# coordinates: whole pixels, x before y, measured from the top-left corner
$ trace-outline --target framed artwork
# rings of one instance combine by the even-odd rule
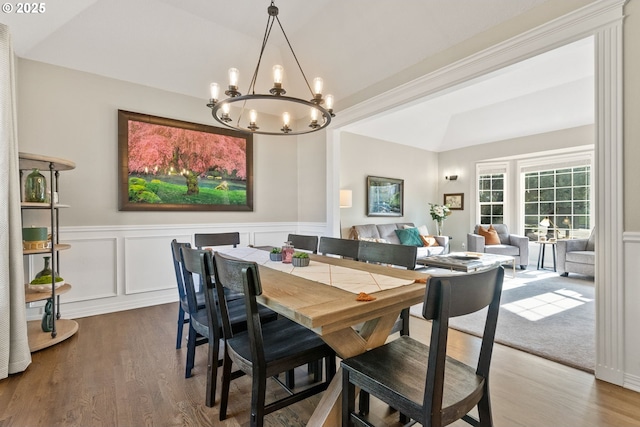
[[[131,112],[118,110],[118,141],[119,211],[253,211],[253,135],[215,127]]]
[[[464,193],[452,193],[450,194],[444,194],[444,204],[449,206],[449,210],[464,210]]]
[[[376,216],[383,216],[388,217],[403,216],[403,210],[404,182],[402,179],[398,179],[369,176],[367,178],[367,216],[373,217]]]

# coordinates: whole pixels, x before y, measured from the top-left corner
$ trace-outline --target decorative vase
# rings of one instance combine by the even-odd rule
[[[46,188],[46,180],[44,176],[39,173],[38,169],[34,169],[27,177],[25,183],[25,202],[45,202]]]
[[[43,256],[44,262],[44,266],[43,270],[42,270],[36,274],[35,278],[38,278],[44,276],[50,276],[52,275],[52,271],[50,267],[50,256],[45,256],[44,258]]]
[[[282,254],[280,253],[270,253],[270,260],[273,261],[282,261]]]
[[[305,267],[309,265],[310,261],[310,259],[308,258],[298,258],[294,257],[293,259],[292,257],[292,263],[294,267]]]
[[[294,248],[291,242],[287,241],[282,248],[282,262],[285,263],[291,263],[292,261],[293,256],[294,252]]]
[[[436,222],[436,232],[438,236],[443,236],[443,221],[441,220],[437,221]]]

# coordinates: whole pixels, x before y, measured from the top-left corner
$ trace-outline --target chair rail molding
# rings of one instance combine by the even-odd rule
[[[625,366],[640,365],[637,354],[629,361],[630,352],[625,352],[624,327],[625,312],[624,297],[625,283],[622,239],[623,233],[623,142],[622,121],[623,117],[622,90],[622,30],[625,0],[600,0],[484,50],[346,109],[334,120],[332,129],[327,131],[327,216],[333,235],[337,235],[339,224],[338,198],[340,177],[340,137],[341,127],[416,100],[563,45],[588,37],[595,37],[596,118],[595,191],[598,236],[596,262],[597,305],[596,346],[596,377],[618,385],[624,385]]]

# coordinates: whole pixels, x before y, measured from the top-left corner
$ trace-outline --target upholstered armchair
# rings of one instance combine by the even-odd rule
[[[492,225],[476,225],[473,233],[467,233],[467,244],[468,250],[474,252],[513,256],[516,262],[523,270],[527,268],[529,257],[529,240],[527,237],[508,233],[508,227],[504,224],[494,224]]]
[[[557,270],[561,275],[566,277],[570,272],[580,274],[591,276],[595,276],[595,227],[591,233],[588,239],[576,239],[558,240],[557,245]]]

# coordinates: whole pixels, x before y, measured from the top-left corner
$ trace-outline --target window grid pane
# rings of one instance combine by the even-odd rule
[[[539,223],[543,218],[548,217],[552,224],[550,229],[557,228],[561,235],[568,235],[571,229],[591,229],[590,206],[590,197],[591,167],[586,165],[580,167],[566,168],[525,173],[524,180],[524,205],[525,234],[533,237],[540,228]]]
[[[504,185],[505,173],[499,173],[497,174],[488,174],[480,175],[478,185],[479,190],[478,197],[480,208],[480,224],[499,224],[503,223],[504,207]]]

